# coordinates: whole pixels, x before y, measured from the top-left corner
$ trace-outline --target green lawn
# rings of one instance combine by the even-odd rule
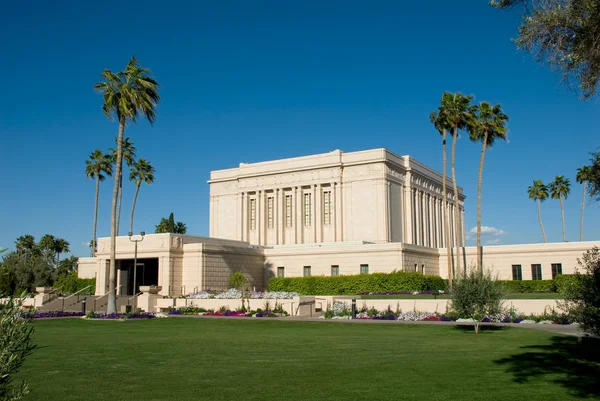
[[[398,295],[365,295],[357,296],[357,298],[362,299],[450,299],[450,295],[446,294],[438,295],[437,296],[431,295],[405,295],[402,294]],[[504,298],[509,300],[518,299],[561,299],[563,294],[557,293],[510,293]]]
[[[145,321],[90,321],[71,319],[36,321],[35,339],[38,347],[25,363],[21,374],[29,379],[32,392],[28,399],[37,401],[102,400],[245,400],[487,400],[573,400],[581,397],[600,398],[600,370],[598,364],[583,360],[577,353],[577,339],[529,329],[509,328],[485,331],[475,337],[470,326],[467,331],[453,326],[279,321],[250,319],[231,320],[221,319],[170,318]]]

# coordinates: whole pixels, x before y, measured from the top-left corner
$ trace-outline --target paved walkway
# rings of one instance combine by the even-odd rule
[[[268,320],[287,321],[316,322],[323,323],[364,324],[392,324],[425,325],[468,326],[473,326],[473,324],[468,322],[451,322],[429,321],[406,321],[394,320],[346,319],[324,319],[307,317],[290,316],[279,318],[263,318]],[[482,326],[502,326],[537,330],[560,334],[581,337],[583,334],[576,325],[537,324],[522,324],[500,323],[481,323]],[[171,315],[168,317],[189,318],[214,319],[248,319],[244,317],[224,316],[209,316],[187,315]],[[252,318],[255,319],[264,319],[262,318]]]

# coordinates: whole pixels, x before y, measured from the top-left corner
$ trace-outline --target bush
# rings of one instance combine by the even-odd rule
[[[556,292],[556,284],[554,280],[506,280],[502,282],[507,292],[514,293],[541,293]]]
[[[230,288],[239,289],[240,289],[245,285],[247,284],[247,280],[245,276],[244,276],[242,272],[235,272],[230,275],[229,280],[229,284]]]
[[[370,292],[392,292],[438,290],[446,289],[446,282],[438,276],[425,276],[420,273],[410,272],[394,272],[392,273],[378,273],[354,275],[301,277],[283,278],[273,278],[269,280],[269,291],[295,292],[306,295],[353,295]]]
[[[480,269],[471,269],[468,273],[462,272],[453,283],[452,292],[452,308],[460,316],[464,318],[472,318],[475,322],[475,333],[479,333],[479,324],[486,316],[500,313],[502,310],[501,304],[502,300],[505,296],[505,289],[504,285],[493,277],[489,271]]]
[[[576,278],[571,281],[569,285],[565,285],[561,288],[564,292],[565,300],[560,304],[561,308],[567,312],[571,318],[579,324],[582,330],[590,334],[600,336],[600,251],[597,246],[585,253],[579,263],[579,264],[587,274],[576,273]]]
[[[12,377],[17,374],[26,356],[29,355],[34,348],[32,341],[33,328],[28,318],[21,310],[22,298],[11,298],[5,303],[0,305],[0,400],[6,401],[19,400],[29,392],[27,384],[24,380],[17,385],[12,385]]]
[[[571,287],[580,285],[580,280],[582,276],[580,275],[557,275],[554,280],[555,282],[556,292],[564,294],[570,291]]]
[[[60,276],[56,282],[55,280],[54,287],[56,288],[60,288],[59,292],[65,294],[72,294],[85,288],[91,286],[88,290],[85,291],[86,294],[93,294],[95,290],[96,279],[79,279],[76,271],[65,275]]]

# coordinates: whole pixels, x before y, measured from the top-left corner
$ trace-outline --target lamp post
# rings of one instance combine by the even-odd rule
[[[133,279],[133,314],[136,310],[136,300],[137,302],[136,296],[137,268],[137,256],[138,242],[142,242],[145,235],[145,231],[140,232],[141,239],[132,239],[133,234],[132,232],[128,232],[129,240],[135,244],[134,249],[134,256]]]

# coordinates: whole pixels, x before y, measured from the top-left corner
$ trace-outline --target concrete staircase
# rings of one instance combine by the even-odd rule
[[[99,296],[91,295],[89,296],[77,296],[59,297],[42,305],[41,307],[37,308],[37,311],[43,312],[50,311],[82,312],[82,303],[85,298],[86,302],[86,313],[92,311],[100,313],[105,313],[107,309],[108,297],[106,296]],[[125,312],[125,307],[131,303],[130,296],[117,297],[117,312]]]

